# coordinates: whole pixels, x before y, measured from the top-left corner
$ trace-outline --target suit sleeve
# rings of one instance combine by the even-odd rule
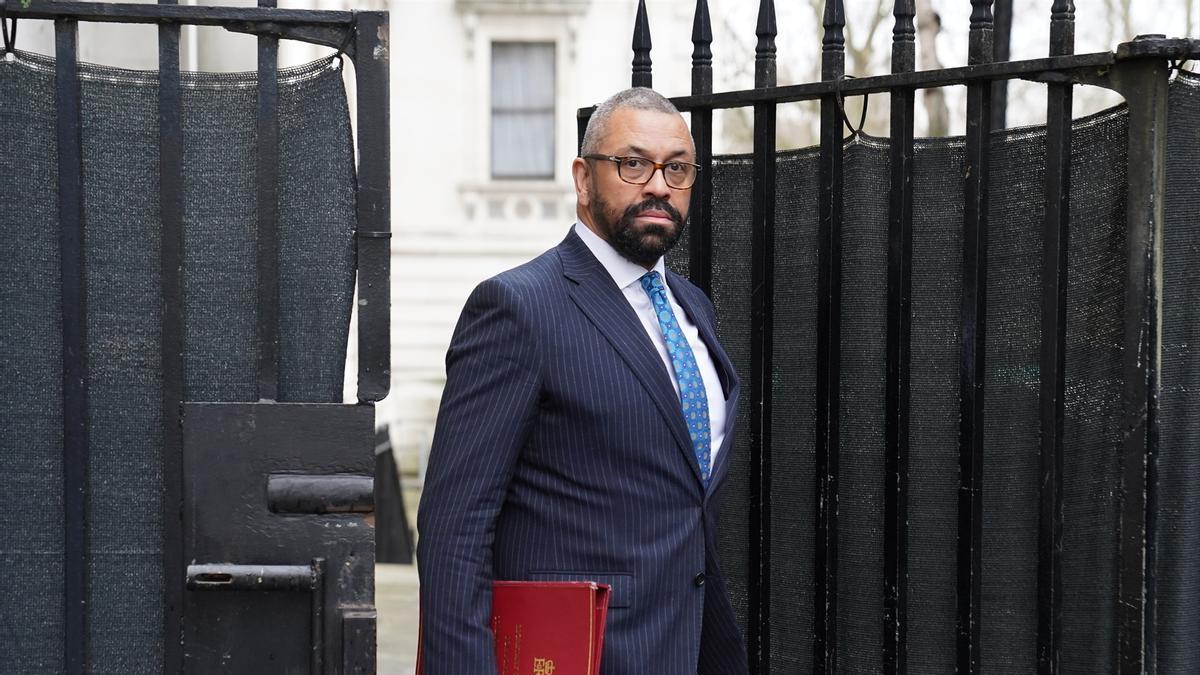
[[[489,625],[491,608],[492,550],[496,520],[503,503],[515,463],[528,438],[537,411],[540,380],[536,365],[536,339],[523,298],[500,279],[491,279],[474,290],[463,311],[446,357],[447,379],[437,420],[418,517],[419,540],[418,555],[421,588],[423,671],[425,675],[493,675],[496,671],[492,634]]]

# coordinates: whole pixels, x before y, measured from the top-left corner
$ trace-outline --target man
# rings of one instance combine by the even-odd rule
[[[729,465],[739,381],[715,334],[714,310],[702,291],[664,268],[662,257],[681,235],[696,174],[694,146],[684,121],[671,103],[648,88],[619,92],[596,109],[585,134],[582,156],[573,161],[578,221],[562,243],[532,261],[482,283],[468,299],[447,354],[447,375],[418,519],[425,675],[491,675],[496,669],[489,623],[492,580],[592,580],[612,586],[601,668],[606,675],[741,674],[747,670],[745,653],[717,561],[715,496]]]

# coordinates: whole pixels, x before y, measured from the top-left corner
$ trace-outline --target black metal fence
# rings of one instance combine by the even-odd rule
[[[357,172],[349,145],[349,127],[332,129],[335,135],[344,130],[345,156],[339,155],[352,186],[349,194],[338,196],[352,220],[346,249],[350,275],[358,274],[358,409],[347,414],[355,419],[338,429],[368,427],[366,438],[346,434],[338,440],[359,449],[367,467],[370,457],[371,404],[386,395],[389,385],[389,276],[388,37],[386,12],[340,12],[275,9],[274,0],[263,0],[256,8],[182,6],[166,0],[157,5],[21,0],[0,1],[6,52],[12,47],[10,27],[23,19],[54,20],[56,43],[55,59],[38,59],[30,54],[19,57],[31,71],[53,72],[52,127],[58,141],[45,146],[46,164],[55,168],[48,181],[39,186],[57,195],[58,246],[28,259],[14,253],[13,266],[42,262],[40,267],[61,269],[61,295],[52,281],[46,287],[48,305],[60,310],[53,322],[61,329],[61,363],[4,364],[20,373],[55,372],[60,364],[61,378],[61,457],[32,457],[37,448],[16,423],[4,431],[10,459],[30,458],[28,466],[45,467],[22,476],[19,471],[5,489],[20,493],[18,481],[40,483],[61,470],[61,496],[47,503],[12,504],[15,517],[27,511],[56,512],[61,505],[61,545],[52,536],[59,526],[29,535],[6,519],[5,647],[0,647],[0,670],[65,672],[180,672],[185,669],[183,613],[191,601],[185,588],[188,563],[203,555],[191,532],[185,533],[185,404],[197,400],[340,402],[341,365],[332,372],[296,373],[304,369],[294,343],[280,333],[331,336],[329,344],[344,346],[351,291],[347,285],[344,298],[300,297],[301,306],[344,301],[344,305],[318,315],[323,325],[280,326],[298,315],[281,315],[281,292],[293,309],[296,306],[296,287],[281,289],[281,278],[295,278],[295,258],[280,251],[297,235],[281,230],[281,76],[277,67],[278,40],[290,38],[336,48],[353,63],[357,83]],[[248,168],[257,198],[247,211],[257,219],[248,233],[249,261],[246,270],[235,270],[242,260],[217,260],[232,239],[228,232],[211,231],[217,244],[201,258],[199,268],[187,269],[197,262],[195,238],[205,223],[188,222],[185,229],[185,214],[196,214],[189,200],[202,188],[186,173],[186,157],[222,149],[185,147],[187,116],[195,111],[186,104],[197,85],[194,75],[180,74],[180,25],[222,26],[228,30],[258,35],[258,78],[250,81],[256,92],[255,120],[249,139],[257,159]],[[156,86],[150,84],[138,101],[152,100],[157,93],[157,148],[149,147],[155,180],[100,193],[112,200],[142,203],[143,190],[155,191],[156,220],[144,238],[116,244],[109,233],[84,220],[89,208],[96,208],[88,181],[106,178],[87,154],[88,98],[81,96],[81,80],[129,82],[127,73],[100,71],[77,63],[78,27],[80,22],[141,23],[158,25],[159,67]],[[323,622],[325,584],[321,578],[305,587],[318,596],[312,606],[323,608],[312,628],[312,662],[317,671],[341,672],[343,667],[373,663],[373,618],[365,626],[358,615]],[[133,519],[162,533],[137,553],[152,556],[162,569],[140,571],[122,565],[105,567],[98,553],[97,523],[136,529],[137,525],[120,520],[130,513],[151,515]],[[257,290],[247,325],[254,326],[249,344],[206,340],[223,331],[239,335],[236,326],[221,324],[232,317],[205,305],[206,294],[222,289],[206,273],[223,266]],[[122,625],[103,625],[105,616],[125,617],[128,608],[96,608],[100,590],[138,588],[143,593],[161,591],[161,598],[144,603],[135,624],[151,633],[136,637],[140,656],[135,660],[96,656],[114,653],[106,643],[132,640]],[[129,326],[114,326],[122,338],[88,333],[104,325],[103,312],[87,305],[104,292],[105,282],[126,293],[103,297],[117,303],[131,303],[148,323],[143,343]],[[118,494],[106,483],[114,467],[130,461],[148,463],[129,470],[142,471],[151,494],[160,493],[160,503],[112,504],[94,496]],[[108,388],[98,370],[120,362],[146,372],[156,411],[151,415],[129,397],[130,390]],[[91,456],[102,434],[91,427],[115,425],[136,436],[142,422],[159,428],[143,441],[154,450],[143,457],[127,447],[112,447],[99,461]],[[204,378],[211,376],[217,382],[243,365],[230,363],[250,353],[248,389],[243,394],[218,395]],[[61,569],[61,580],[16,588],[16,580],[30,569],[22,548],[47,556],[44,568],[36,573]],[[31,305],[23,289],[37,284],[14,277],[4,284],[5,310]],[[249,472],[265,455],[229,458],[223,467],[209,465],[207,471]],[[321,632],[337,627],[337,662],[322,664]],[[61,652],[46,653],[39,642],[21,644],[20,636],[61,635]],[[3,244],[10,251],[23,251],[19,227],[35,224],[0,221],[12,238]],[[32,336],[31,326],[12,326],[6,359],[20,352],[21,333]],[[57,411],[58,392],[35,389],[32,403]],[[128,267],[110,280],[87,268],[100,250],[105,269]],[[20,195],[23,177],[20,165],[0,179]],[[45,623],[19,613],[20,608],[48,606]],[[305,381],[287,392],[288,379],[323,378],[320,394]],[[0,115],[9,120],[21,119],[10,106],[19,99],[0,100]],[[370,574],[355,588],[356,598],[366,592],[364,608],[370,608]],[[144,289],[130,279],[158,279],[157,289]],[[290,413],[310,418],[320,412],[315,405]],[[198,342],[219,352],[197,357]],[[342,653],[343,637],[362,653]],[[121,402],[100,411],[102,395]],[[225,413],[223,429],[233,429],[234,413]],[[368,563],[372,560],[369,536],[362,546]],[[302,442],[282,435],[276,439],[282,445]],[[58,335],[50,335],[44,349],[52,349]],[[371,632],[370,644],[354,630]],[[190,461],[206,464],[190,449]],[[204,494],[187,496],[203,504]],[[331,232],[334,222],[317,223]],[[327,635],[325,645],[334,643],[334,635]]]
[[[993,0],[972,0],[968,65],[916,72],[914,1],[896,0],[891,75],[846,78],[843,1],[825,2],[820,82],[776,86],[774,1],[759,1],[754,89],[713,93],[710,19],[706,0],[696,1],[691,95],[673,101],[689,114],[703,176],[694,189],[689,230],[667,263],[709,292],[717,306],[721,337],[748,384],[739,415],[739,454],[725,497],[720,546],[754,672],[1185,672],[1200,667],[1200,624],[1192,613],[1200,571],[1190,552],[1200,540],[1200,465],[1196,459],[1196,331],[1195,224],[1200,208],[1194,168],[1200,160],[1200,78],[1178,70],[1178,62],[1200,56],[1200,40],[1139,37],[1111,53],[1074,55],[1075,5],[1069,0],[1053,1],[1048,57],[1012,62],[995,58]],[[914,139],[915,92],[951,85],[967,86],[965,138]],[[998,132],[993,123],[993,83],[1020,78],[1047,85],[1047,126]],[[775,120],[780,103],[820,101],[820,148],[776,152]],[[750,156],[713,157],[713,110],[752,106],[755,142]],[[891,137],[843,136],[844,97],[886,94],[891,100]],[[1077,85],[1103,86],[1124,96],[1124,107],[1073,121],[1072,93]],[[652,87],[649,22],[641,0],[633,33],[633,85]]]

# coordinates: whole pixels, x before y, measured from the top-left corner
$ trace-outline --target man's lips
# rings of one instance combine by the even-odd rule
[[[640,213],[635,217],[642,219],[667,223],[673,224],[674,220],[669,214],[664,211],[658,210],[648,210]]]

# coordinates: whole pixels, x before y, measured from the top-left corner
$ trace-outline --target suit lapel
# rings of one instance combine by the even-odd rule
[[[557,249],[562,263],[564,276],[575,283],[569,292],[572,300],[627,364],[652,399],[674,436],[697,480],[701,479],[699,466],[695,456],[677,395],[662,360],[633,309],[607,272],[591,253],[581,239],[572,231]]]
[[[732,363],[716,336],[715,328],[708,320],[706,315],[698,311],[699,298],[692,298],[692,288],[679,282],[679,277],[668,271],[668,280],[675,298],[687,313],[698,329],[720,374],[723,378],[722,388],[728,402],[724,427],[724,435],[722,445],[717,454],[717,460],[712,470],[712,478],[708,491],[710,495],[719,483],[728,466],[728,462],[732,447],[733,431],[737,413],[737,408],[740,391],[740,382]]]

